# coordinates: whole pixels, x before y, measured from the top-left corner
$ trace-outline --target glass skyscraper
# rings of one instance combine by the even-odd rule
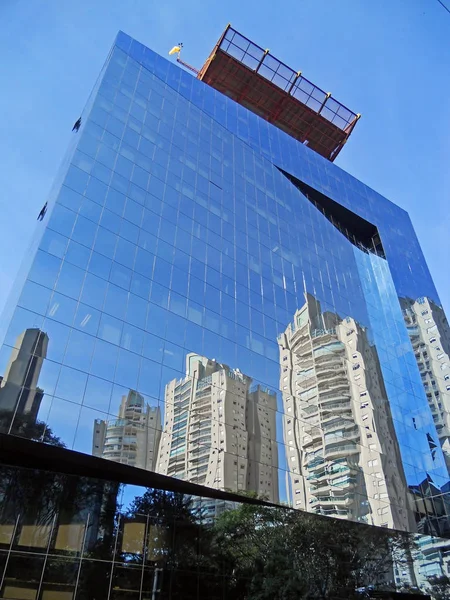
[[[265,112],[223,94],[204,76],[197,78],[120,32],[85,109],[45,210],[40,215],[36,235],[3,317],[4,336],[0,352],[0,421],[2,438],[12,436],[18,449],[24,438],[60,448],[62,457],[73,451],[103,459],[105,476],[126,465],[154,487],[156,474],[168,476],[216,491],[208,501],[210,513],[221,513],[228,494],[239,493],[311,513],[430,536],[450,536],[450,482],[450,329],[407,213],[332,163],[344,139],[329,147],[328,133],[315,130],[303,142],[285,125],[270,123]],[[211,58],[233,57],[255,72],[263,63],[230,27]],[[329,106],[291,81],[301,101],[346,132],[354,125],[340,105]]]

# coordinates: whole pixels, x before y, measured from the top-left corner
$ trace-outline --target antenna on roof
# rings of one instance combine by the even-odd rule
[[[177,62],[184,66],[186,68],[198,75],[199,71],[199,70],[193,67],[187,63],[181,60],[180,55],[181,51],[183,47],[183,42],[182,44],[181,42],[176,45],[169,51],[169,55],[177,55],[177,59],[176,57]]]

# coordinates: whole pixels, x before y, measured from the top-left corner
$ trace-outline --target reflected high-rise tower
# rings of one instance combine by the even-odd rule
[[[231,491],[252,491],[272,502],[278,502],[278,451],[276,443],[276,395],[258,385],[252,386],[252,379],[239,371],[202,356],[188,354],[186,361],[186,378],[169,382],[165,389],[165,425],[162,434],[157,463],[158,472],[218,489],[227,489]]]
[[[131,389],[128,395],[122,397],[118,418],[110,421],[102,420],[96,420],[94,424],[93,445],[93,455],[102,457],[106,459],[148,470],[155,470],[156,460],[161,434],[161,412],[159,408],[149,406],[142,395]]]
[[[375,348],[369,342],[366,331],[351,317],[340,319],[337,314],[321,311],[320,303],[307,293],[305,304],[295,312],[293,321],[278,339],[280,351],[280,388],[282,392],[284,410],[283,425],[289,475],[290,502],[294,507],[322,514],[405,530],[409,529],[406,484],[386,393]]]
[[[20,419],[22,415],[31,420],[35,420],[37,416],[43,396],[43,390],[38,386],[38,382],[44,360],[46,358],[49,339],[47,334],[38,329],[26,329],[26,330],[17,337],[14,347],[11,351],[10,357],[0,384],[0,411],[5,411],[15,415]]]
[[[406,324],[428,402],[447,464],[450,466],[450,329],[446,316],[441,308],[429,298],[423,297],[416,300],[402,298],[401,303]]]

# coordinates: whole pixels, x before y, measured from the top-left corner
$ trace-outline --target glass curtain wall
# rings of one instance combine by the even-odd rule
[[[119,34],[75,138],[74,147],[37,234],[37,250],[30,257],[32,264],[15,289],[17,300],[0,353],[0,431],[220,489],[248,493],[310,513],[442,537],[448,535],[448,492],[449,330],[407,214],[315,153],[125,35]]]

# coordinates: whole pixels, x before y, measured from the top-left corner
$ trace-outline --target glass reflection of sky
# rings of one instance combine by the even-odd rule
[[[165,390],[167,383],[185,377],[186,354],[192,352],[235,368],[278,395],[276,425],[280,501],[285,503],[288,467],[284,445],[278,338],[310,293],[321,304],[321,311],[356,320],[377,350],[409,486],[421,484],[428,474],[439,488],[449,480],[439,446],[431,453],[427,432],[436,443],[437,436],[397,298],[426,296],[438,300],[407,215],[403,211],[277,129],[121,33],[80,131],[77,147],[55,203],[50,201],[46,225],[0,354],[3,374],[17,339],[26,330],[34,327],[46,333],[50,342],[39,373],[39,386],[44,392],[38,416],[70,449],[92,453],[93,422],[117,420],[121,399],[135,389],[148,405],[161,408],[163,430],[165,422]],[[276,167],[281,168],[378,226],[388,261],[355,248]]]

